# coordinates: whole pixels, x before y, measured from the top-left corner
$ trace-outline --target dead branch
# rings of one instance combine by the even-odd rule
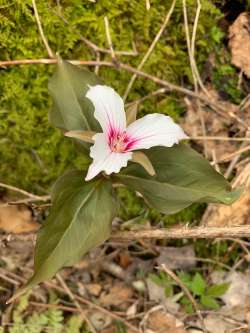
[[[187,227],[175,227],[171,228],[153,229],[133,231],[124,231],[116,232],[111,236],[111,240],[120,241],[124,241],[142,239],[178,239],[193,238],[197,239],[199,238],[208,239],[221,238],[225,239],[232,238],[239,238],[250,237],[250,225],[241,225],[243,226],[225,227],[195,227],[191,228]]]
[[[222,227],[195,227],[191,228],[187,227],[179,227],[155,229],[151,229],[131,231],[114,231],[109,240],[119,242],[117,241],[123,242],[142,239],[180,239],[212,239],[216,238],[225,239],[246,238],[250,238],[250,225],[240,225],[242,226]],[[8,244],[8,242],[18,240],[27,241],[29,240],[34,241],[35,237],[35,234],[2,234],[0,237],[0,243]]]
[[[139,70],[127,64],[122,63],[114,64],[113,62],[105,61],[97,61],[75,60],[67,60],[71,63],[75,65],[96,66],[102,66],[113,67],[117,69],[122,69],[135,74],[146,79],[150,80],[159,85],[169,89],[171,91],[175,91],[192,97],[199,98],[202,102],[210,107],[218,114],[225,118],[229,117],[234,120],[241,124],[245,129],[248,129],[248,125],[233,112],[229,112],[217,103],[214,102],[208,98],[188,89],[171,83],[165,80],[159,78],[155,76]],[[16,60],[0,61],[0,67],[4,67],[16,65],[42,64],[55,64],[59,61],[56,59],[25,59],[21,60]]]

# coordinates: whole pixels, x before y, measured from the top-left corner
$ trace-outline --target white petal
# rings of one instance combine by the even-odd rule
[[[108,135],[113,132],[118,133],[122,133],[126,128],[126,117],[124,109],[124,104],[122,98],[110,87],[102,85],[91,86],[87,92],[86,97],[90,99],[94,105],[95,108],[94,115],[100,124],[105,134]]]
[[[116,153],[111,151],[106,139],[105,133],[98,133],[93,138],[95,141],[94,145],[90,149],[90,155],[93,159],[92,163],[89,167],[87,175],[85,179],[87,181],[93,178],[102,171],[104,171],[109,175],[114,172],[115,173],[119,172],[121,168],[127,166],[127,162],[132,158],[132,152],[120,153]]]
[[[163,146],[170,147],[179,142],[180,140],[188,138],[187,136],[179,125],[175,124],[173,120],[168,116],[160,114],[149,114],[144,117],[137,120],[128,126],[126,133],[130,136],[131,140],[129,147],[129,151],[140,149],[148,149],[154,146]]]

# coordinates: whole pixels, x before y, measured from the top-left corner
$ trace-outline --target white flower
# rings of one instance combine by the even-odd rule
[[[90,149],[90,155],[93,161],[89,167],[87,175],[85,179],[87,181],[93,178],[103,170],[108,175],[119,172],[121,168],[127,166],[128,160],[133,160],[141,164],[152,174],[154,174],[154,170],[148,158],[142,153],[133,153],[133,151],[143,149],[148,149],[154,146],[161,146],[170,147],[187,137],[182,128],[178,125],[168,116],[156,113],[147,115],[126,126],[126,114],[124,110],[124,104],[122,98],[110,87],[102,85],[91,86],[87,92],[86,97],[92,101],[95,109],[94,116],[100,124],[103,132],[95,134],[91,132],[91,137],[95,144]],[[68,136],[81,138],[85,141],[89,134],[83,135],[88,132],[77,133],[69,132]]]

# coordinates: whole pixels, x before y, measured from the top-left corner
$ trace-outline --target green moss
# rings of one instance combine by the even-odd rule
[[[49,125],[47,116],[51,101],[48,95],[47,82],[54,68],[48,65],[23,65],[5,68],[1,68],[0,95],[0,177],[2,181],[41,193],[49,188],[56,178],[65,170],[73,165],[83,167],[86,161],[78,154],[70,142],[62,136],[60,132]],[[103,0],[94,3],[88,0],[61,1],[58,7],[57,2],[37,0],[37,4],[45,34],[52,49],[67,59],[93,59],[95,54],[79,38],[79,33],[102,47],[107,47],[104,23],[104,16],[108,15],[112,39],[115,50],[132,50],[134,43],[138,51],[138,57],[121,56],[120,60],[136,67],[142,58],[160,27],[171,3],[164,0],[151,0],[151,8],[148,12],[145,7],[145,1],[131,0],[119,0],[115,1]],[[0,23],[1,30],[0,39],[1,51],[0,60],[47,58],[47,53],[39,35],[30,0],[18,0],[10,3],[2,0]],[[145,71],[151,74],[178,84],[192,87],[192,78],[187,53],[181,1],[179,0],[169,24],[144,67]],[[198,67],[202,70],[210,52],[216,48],[219,49],[220,31],[215,27],[222,14],[210,0],[203,0],[200,20],[197,31],[197,43],[196,54]],[[182,99],[175,92],[151,98],[142,103],[139,110],[140,115],[153,112],[168,114],[178,120],[183,114]],[[126,219],[145,212],[156,221],[163,217],[142,207],[142,200],[137,198],[129,192],[121,191],[123,206],[120,213]],[[99,73],[107,84],[111,85],[123,95],[131,75],[124,71],[101,67]],[[159,87],[152,82],[138,77],[129,96],[130,101],[146,95]],[[200,208],[195,206],[178,215],[175,220],[192,220],[199,214]],[[190,24],[193,23],[196,5],[196,0],[187,0]],[[61,20],[56,13],[62,14],[70,23],[70,27]],[[101,54],[101,60],[110,60],[109,55]]]

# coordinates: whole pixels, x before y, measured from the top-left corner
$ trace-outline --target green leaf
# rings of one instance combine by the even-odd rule
[[[204,294],[205,292],[206,287],[206,283],[202,276],[198,273],[196,273],[192,281],[190,288],[191,290],[194,294],[199,296]]]
[[[34,274],[28,284],[28,288],[50,278],[61,268],[75,263],[88,251],[104,242],[110,236],[111,223],[116,214],[117,204],[113,196],[112,185],[109,181],[103,178],[89,182],[84,182],[84,174],[79,171],[71,171],[61,177],[56,183],[52,192],[52,208],[49,216],[39,233],[36,245],[35,253]]]
[[[211,285],[213,286],[209,287],[206,294],[209,296],[218,297],[224,295],[225,293],[228,289],[230,285],[230,283],[222,283],[224,284]]]
[[[202,305],[207,308],[216,310],[220,308],[220,306],[217,301],[213,298],[209,296],[203,295],[202,295],[200,300]]]
[[[170,148],[160,147],[153,148],[144,152],[151,162],[156,172],[155,176],[149,176],[142,167],[136,164],[131,164],[119,174],[113,176],[116,181],[125,185],[141,193],[148,204],[158,210],[166,214],[173,214],[196,202],[217,202],[227,204],[231,204],[239,197],[240,191],[236,190],[232,191],[230,185],[222,175],[218,173],[212,168],[207,160],[188,146],[184,144],[178,144]]]
[[[56,71],[49,81],[49,89],[50,93],[53,98],[53,105],[49,114],[49,118],[52,125],[68,131],[77,130],[91,130],[95,131],[100,130],[99,124],[94,117],[94,109],[93,105],[88,98],[85,97],[86,93],[89,88],[88,85],[93,85],[100,84],[100,79],[93,73],[73,65],[66,61],[59,59]]]

